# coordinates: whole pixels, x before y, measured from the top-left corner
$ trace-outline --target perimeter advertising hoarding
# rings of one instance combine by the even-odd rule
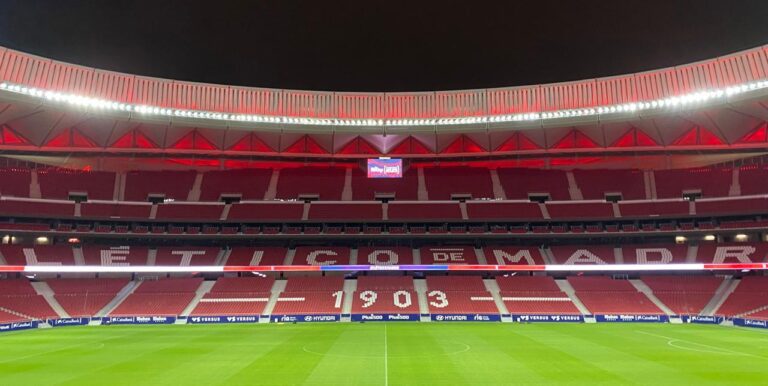
[[[402,178],[402,159],[367,159],[367,174],[368,178]]]

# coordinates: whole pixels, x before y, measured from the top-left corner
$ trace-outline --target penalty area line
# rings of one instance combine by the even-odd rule
[[[759,356],[754,354],[746,353],[729,349],[680,339],[665,336],[644,331],[636,330],[636,333],[667,339],[667,344],[671,347],[679,349],[694,351],[714,353],[717,354],[727,354],[745,356],[768,360],[768,357]],[[701,347],[712,349],[717,351],[699,350],[691,348],[682,347],[674,344],[676,342],[683,342]]]

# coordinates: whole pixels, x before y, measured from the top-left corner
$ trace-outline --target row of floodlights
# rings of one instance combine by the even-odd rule
[[[768,81],[763,80],[721,89],[706,90],[684,95],[650,101],[588,108],[501,115],[468,117],[423,119],[345,119],[275,116],[244,114],[234,114],[196,110],[180,109],[117,102],[108,100],[46,90],[4,82],[0,84],[0,89],[30,96],[53,102],[64,103],[79,107],[106,110],[130,112],[146,115],[241,122],[267,123],[297,125],[324,126],[402,127],[421,126],[480,124],[544,120],[612,114],[632,113],[645,110],[689,107],[747,92],[768,88]]]

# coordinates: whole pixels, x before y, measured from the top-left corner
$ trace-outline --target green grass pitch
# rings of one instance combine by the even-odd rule
[[[768,384],[768,335],[765,331],[702,325],[635,324],[530,324],[472,323],[334,323],[330,324],[202,325],[68,327],[0,334],[0,385],[389,385],[546,385],[551,384],[594,385],[641,384],[645,385]]]

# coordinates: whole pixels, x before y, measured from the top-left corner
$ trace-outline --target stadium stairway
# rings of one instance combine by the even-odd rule
[[[485,279],[483,280],[486,290],[490,292],[499,311],[501,318],[502,322],[511,322],[513,321],[511,316],[503,316],[510,314],[500,295],[500,289],[495,279]]]
[[[93,317],[99,318],[104,317],[114,310],[131,294],[136,290],[141,283],[140,281],[131,281],[119,291],[113,300],[112,300],[99,311]],[[99,321],[91,321],[90,325],[97,325],[102,323]]]
[[[669,317],[670,323],[675,324],[682,324],[682,319],[675,315],[675,313],[657,297],[653,293],[652,289],[645,283],[638,279],[630,280],[629,281],[638,291],[642,293],[653,303]]]
[[[341,321],[344,322],[350,322],[351,320],[350,314],[351,314],[355,292],[357,289],[357,280],[353,279],[348,279],[344,281],[343,291],[344,295],[341,313],[342,314]]]
[[[184,318],[184,323],[180,323],[182,324],[186,323],[186,317],[188,317],[197,306],[202,298],[212,289],[216,282],[214,279],[209,281],[203,281],[198,288],[195,293],[195,295],[191,301],[184,310],[179,316]]]
[[[721,285],[719,286],[710,302],[705,306],[701,313],[702,315],[711,316],[715,315],[716,313],[734,291],[741,281],[730,276],[727,276]]]
[[[271,289],[271,294],[270,298],[265,307],[259,320],[259,323],[270,323],[270,318],[278,299],[280,295],[284,290],[287,284],[287,280],[275,280],[275,281]]]
[[[555,282],[561,290],[568,295],[574,305],[585,317],[585,323],[595,323],[596,321],[594,317],[587,317],[587,315],[592,315],[592,314],[575,294],[575,290],[567,280],[559,279],[561,280],[555,280]]]
[[[427,287],[425,279],[414,279],[414,288],[416,292],[418,300],[419,305],[420,319],[421,322],[430,322],[431,318],[428,316],[423,316],[430,314],[426,292],[427,292]]]
[[[30,282],[31,285],[37,293],[43,297],[60,318],[69,318],[70,316],[59,303],[55,298],[54,292],[46,282]]]

